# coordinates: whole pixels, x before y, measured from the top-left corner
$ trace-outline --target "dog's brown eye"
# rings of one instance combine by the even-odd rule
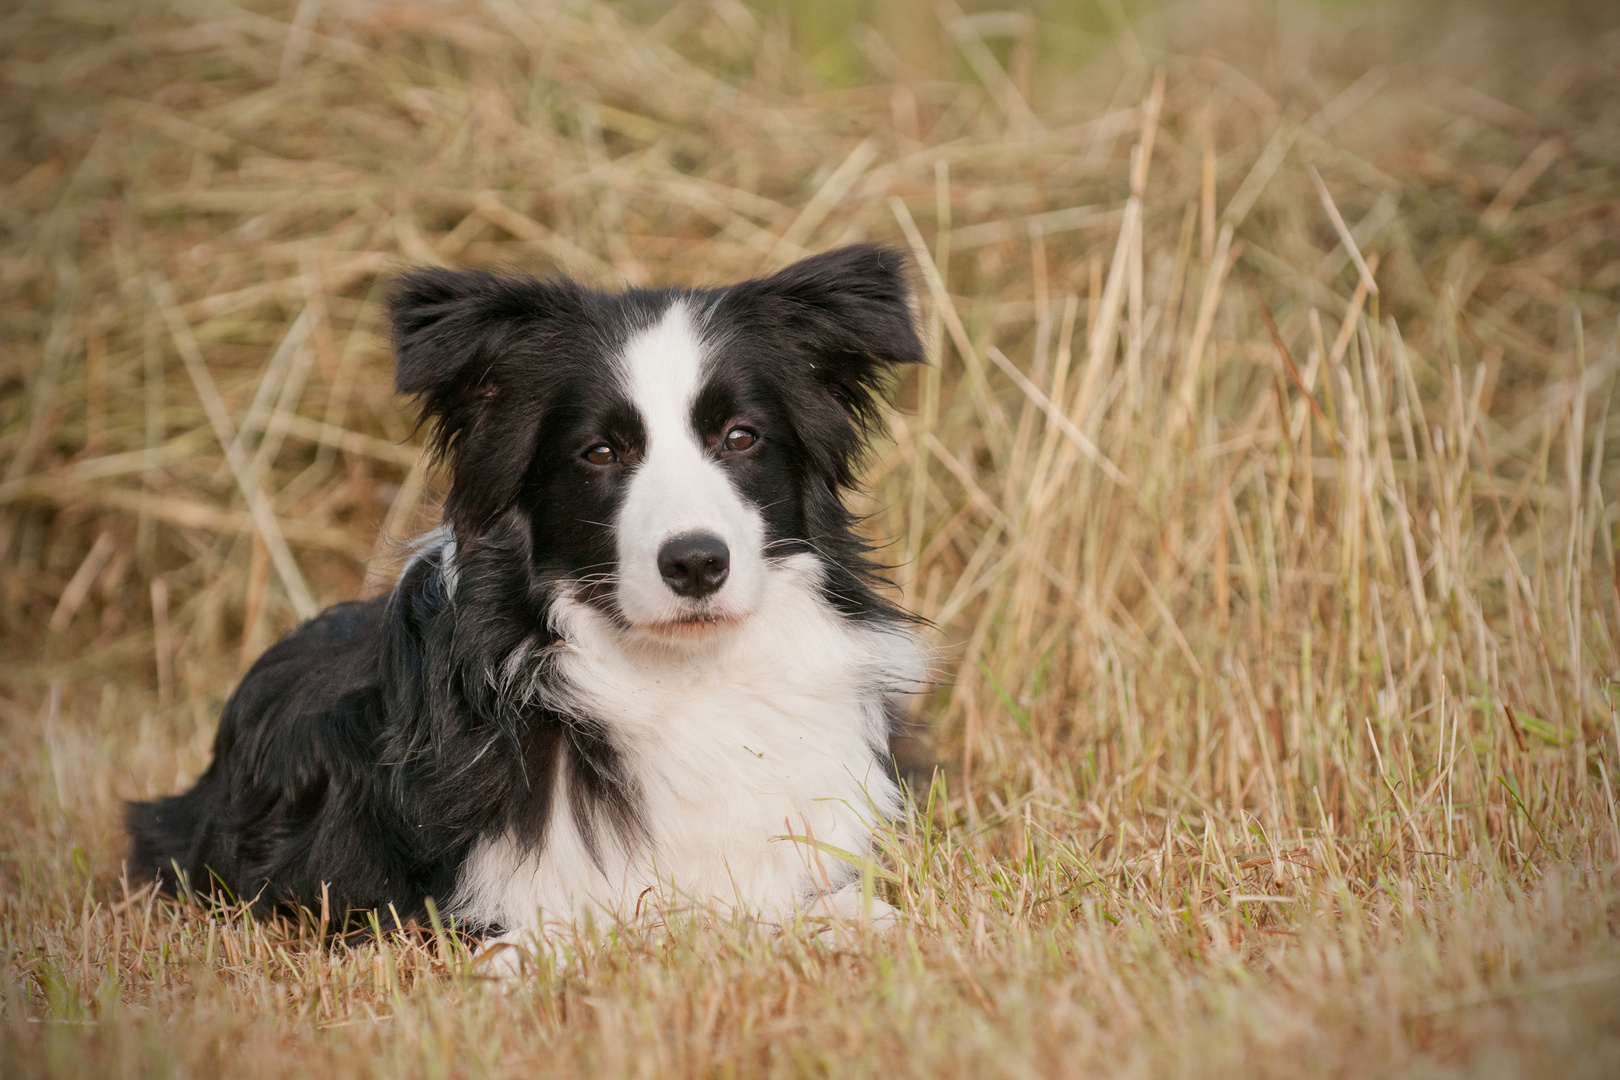
[[[586,451],[583,457],[591,464],[601,466],[608,465],[617,460],[617,456],[610,446],[603,444],[599,444]]]
[[[726,436],[723,445],[726,450],[736,452],[747,451],[757,442],[757,435],[745,428],[738,427],[730,430]]]

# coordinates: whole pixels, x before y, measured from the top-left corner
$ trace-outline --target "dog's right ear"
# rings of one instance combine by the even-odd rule
[[[548,339],[547,324],[576,306],[575,288],[566,283],[549,283],[526,277],[504,277],[481,271],[460,272],[434,268],[411,271],[396,284],[389,303],[393,342],[397,358],[396,391],[418,399],[424,419],[433,421],[432,448],[451,465],[452,482],[443,513],[462,538],[478,536],[517,497],[533,456],[545,407],[542,381],[532,370]]]

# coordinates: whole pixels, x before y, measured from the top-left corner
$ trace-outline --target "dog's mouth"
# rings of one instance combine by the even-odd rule
[[[746,617],[741,615],[706,612],[700,612],[658,622],[641,624],[636,628],[651,636],[668,640],[696,640],[720,633],[742,623]]]

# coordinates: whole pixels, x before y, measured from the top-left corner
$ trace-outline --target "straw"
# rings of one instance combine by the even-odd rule
[[[1384,5],[1324,8],[1225,0],[1005,10],[920,0],[864,7],[692,0],[650,11],[596,1],[33,3],[0,14],[0,132],[0,673],[0,1060],[59,1075],[1070,1075],[1509,1073],[1605,1073],[1620,949],[1612,913],[1620,845],[1620,587],[1616,573],[1620,256],[1614,204],[1613,34],[1594,23]],[[385,297],[400,272],[418,263],[571,276],[593,287],[723,285],[857,239],[885,243],[909,258],[928,365],[905,371],[851,507],[935,652],[896,749],[915,796],[853,870],[900,913],[900,930],[755,925],[656,889],[631,924],[596,918],[508,992],[471,961],[449,894],[417,929],[376,912],[380,940],[339,939],[345,911],[274,917],[163,899],[124,878],[123,800],[178,792],[207,768],[221,711],[247,665],[316,610],[388,589],[411,534],[437,525],[447,479],[394,387]]]

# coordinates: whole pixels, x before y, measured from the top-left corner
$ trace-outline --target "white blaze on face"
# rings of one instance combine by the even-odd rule
[[[756,609],[764,587],[764,525],[758,510],[741,499],[722,466],[704,446],[692,422],[692,408],[705,376],[704,349],[686,305],[677,301],[654,326],[631,338],[620,361],[629,395],[646,428],[647,439],[643,459],[632,475],[616,523],[619,565],[618,602],[623,615],[635,626],[648,627],[701,617],[723,619],[744,618]],[[730,572],[721,589],[701,601],[681,597],[666,584],[658,566],[659,549],[671,537],[708,532],[722,539],[729,550]]]

